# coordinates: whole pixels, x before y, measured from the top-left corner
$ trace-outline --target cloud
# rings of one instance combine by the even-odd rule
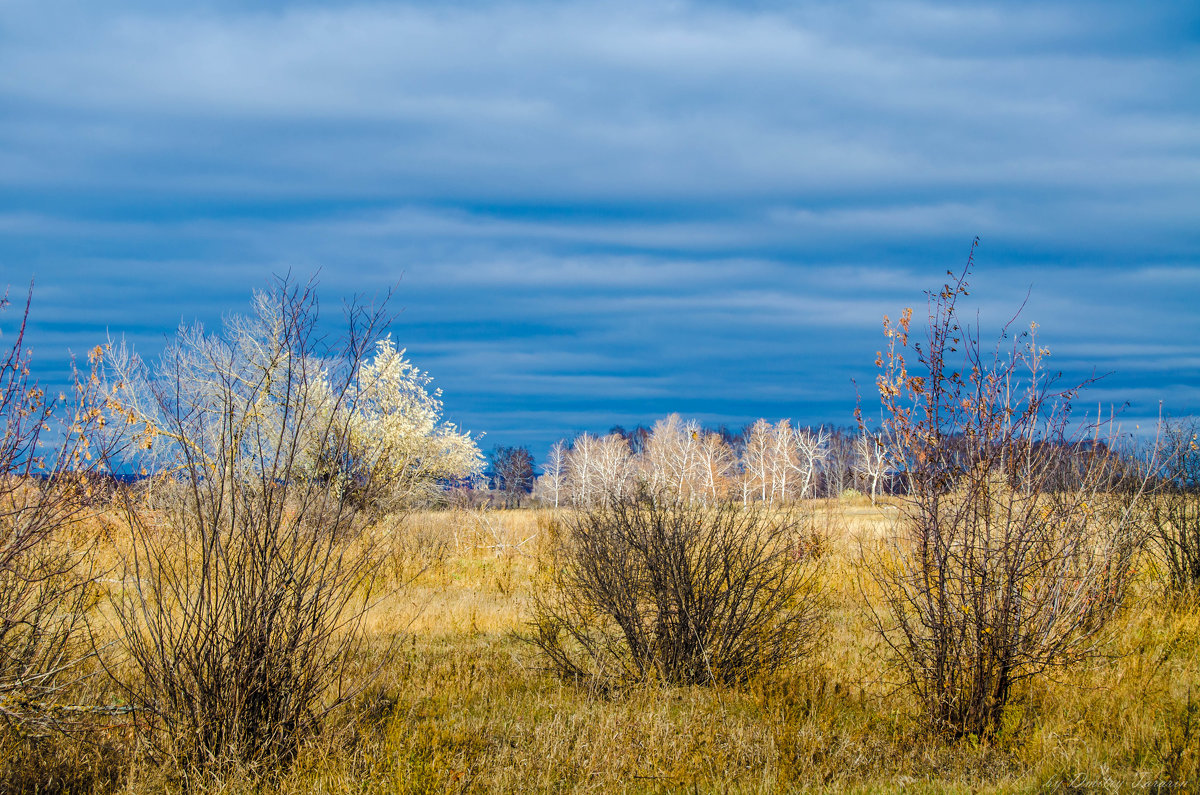
[[[266,3],[85,3],[74,0],[12,0],[0,14],[0,258],[13,283],[36,273],[35,334],[40,351],[82,350],[111,330],[152,349],[183,318],[215,324],[277,273],[321,271],[322,292],[334,316],[339,298],[398,285],[396,337],[446,390],[447,410],[500,443],[547,444],[568,431],[650,420],[674,409],[731,425],[765,416],[844,423],[854,405],[854,378],[869,393],[881,315],[922,303],[946,269],[961,267],[973,236],[984,236],[973,292],[985,329],[999,328],[1031,291],[1026,311],[1071,376],[1116,369],[1102,389],[1133,394],[1143,414],[1156,393],[1193,412],[1200,399],[1195,301],[1200,271],[1200,94],[1199,12],[1190,4],[780,2]]]
[[[9,29],[0,86],[9,99],[35,111],[90,126],[88,140],[103,157],[80,164],[83,178],[102,163],[168,159],[194,189],[222,193],[245,188],[314,195],[379,191],[460,196],[464,190],[492,196],[598,197],[639,193],[677,199],[697,191],[725,196],[813,189],[877,190],[881,180],[939,189],[1010,183],[1055,185],[1064,180],[1136,180],[1169,175],[1174,162],[1192,158],[1185,125],[1171,113],[1196,76],[1196,58],[1052,51],[966,52],[939,43],[980,29],[994,39],[1039,38],[1086,22],[1067,5],[1053,12],[995,7],[970,14],[921,4],[894,10],[852,3],[846,12],[798,16],[688,3],[518,4],[303,6],[269,13],[108,12],[73,5],[74,25],[42,26],[46,12],[30,12]],[[948,32],[923,48],[907,37],[931,18]],[[858,17],[868,20],[863,30],[845,29]],[[1137,110],[1114,124],[1114,111]],[[1163,123],[1174,123],[1176,135],[1161,133]],[[1120,15],[1135,28],[1136,15]]]

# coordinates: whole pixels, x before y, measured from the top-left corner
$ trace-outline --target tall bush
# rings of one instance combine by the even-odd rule
[[[86,554],[92,544],[73,537],[69,529],[86,515],[88,492],[105,467],[114,442],[105,429],[104,398],[96,371],[73,371],[72,385],[56,397],[47,395],[33,377],[26,334],[32,297],[32,287],[15,327],[8,329],[12,342],[0,361],[0,724],[23,733],[42,733],[81,716],[78,710],[64,710],[67,689],[80,675],[80,664],[90,653],[85,616],[93,598],[93,573]],[[97,365],[104,352],[98,348],[89,355],[90,364]],[[0,301],[0,311],[11,308],[7,293]]]
[[[1072,418],[1072,403],[1082,385],[1063,388],[1044,365],[1049,352],[1035,340],[1036,324],[1016,335],[1006,326],[993,350],[984,349],[978,330],[959,320],[959,300],[966,295],[971,258],[962,272],[930,298],[925,340],[909,344],[911,309],[894,325],[884,319],[888,347],[878,358],[883,425],[879,441],[903,482],[902,519],[886,545],[867,554],[866,570],[882,600],[871,604],[877,626],[907,684],[916,692],[932,725],[955,735],[986,735],[996,730],[1016,684],[1054,666],[1067,665],[1100,651],[1100,630],[1122,602],[1144,534],[1133,507],[1144,482],[1129,476],[1129,464],[1118,452],[1120,442],[1095,422]]]
[[[318,306],[313,288],[284,279],[270,292],[257,294],[251,316],[229,318],[222,334],[211,335],[198,328],[183,329],[152,371],[130,355],[117,361],[114,409],[135,425],[139,447],[152,452],[161,446],[159,481],[145,504],[129,505],[132,554],[113,608],[124,658],[110,668],[135,710],[135,727],[149,756],[187,777],[236,765],[248,770],[268,770],[292,760],[300,743],[319,729],[325,716],[362,686],[354,667],[378,564],[358,534],[362,520],[348,491],[313,473],[312,460],[336,461],[363,452],[348,424],[362,395],[360,368],[386,318],[381,310],[350,306],[346,334],[333,344],[318,333]]]

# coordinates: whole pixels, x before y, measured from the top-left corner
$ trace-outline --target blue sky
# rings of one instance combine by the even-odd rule
[[[882,316],[916,304],[982,238],[972,296],[985,328],[994,328],[1031,293],[1025,312],[1070,378],[1111,371],[1084,402],[1129,405],[1126,422],[1200,410],[1200,7],[1193,3],[536,2],[362,3],[110,3],[0,0],[0,274],[17,289],[36,276],[33,341],[42,377],[56,379],[68,348],[81,352],[112,332],[152,354],[182,319],[215,324],[276,273],[319,271],[325,304],[399,283],[395,338],[443,389],[447,415],[494,444],[530,444],[539,458],[559,436],[652,420],[671,411],[736,426],[761,416],[815,423],[852,421],[855,377],[869,399]]]

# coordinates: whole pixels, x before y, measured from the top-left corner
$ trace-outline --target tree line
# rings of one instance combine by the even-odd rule
[[[687,499],[711,502],[727,499],[774,504],[806,498],[840,495],[849,488],[880,494],[886,473],[886,464],[872,454],[877,448],[871,437],[848,428],[796,427],[787,418],[774,423],[761,418],[738,433],[706,429],[696,420],[671,414],[648,428],[640,427],[628,432],[618,427],[602,437],[588,433],[553,444],[534,486],[535,497],[551,506],[589,507],[610,498],[631,494],[642,482],[656,492],[667,491]]]
[[[898,459],[895,449],[880,430],[845,426],[800,426],[785,418],[774,423],[762,418],[736,432],[724,427],[713,430],[673,413],[648,427],[640,425],[628,430],[616,425],[605,435],[586,433],[553,444],[538,473],[528,447],[495,447],[489,454],[489,476],[498,503],[510,508],[533,502],[552,507],[591,507],[610,499],[630,495],[642,486],[692,500],[711,502],[726,500],[774,505],[805,499],[834,498],[848,494],[868,494],[873,502],[881,495],[908,493],[912,487],[910,473]],[[1057,442],[1041,440],[1034,443],[1050,486],[1062,489],[1078,485],[1094,455],[1108,451],[1108,443],[1100,438]],[[967,435],[948,433],[939,440],[948,466],[963,468],[973,455]],[[1113,464],[1108,477],[1115,483],[1126,470]]]

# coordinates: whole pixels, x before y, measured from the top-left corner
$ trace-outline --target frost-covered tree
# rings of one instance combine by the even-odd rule
[[[110,411],[120,415],[131,430],[144,473],[181,471],[186,465],[207,477],[230,477],[243,481],[305,456],[304,449],[330,433],[319,419],[352,398],[349,388],[335,395],[329,384],[330,372],[340,368],[313,355],[311,305],[291,306],[281,292],[255,292],[250,315],[227,315],[220,333],[209,333],[202,324],[182,325],[156,362],[146,362],[125,342],[110,343],[111,355],[104,361]]]
[[[793,486],[790,476],[797,468],[797,461],[793,453],[795,432],[789,420],[783,419],[770,428],[768,464],[771,483],[769,501],[773,504],[777,498],[781,502],[785,502],[789,499]]]

